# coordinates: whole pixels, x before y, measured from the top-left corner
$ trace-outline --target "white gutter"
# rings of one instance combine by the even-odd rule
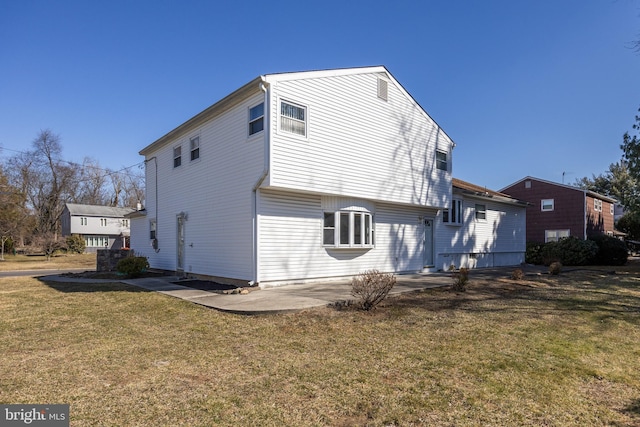
[[[262,174],[255,184],[252,189],[253,194],[252,207],[252,226],[253,230],[252,243],[252,279],[248,284],[254,286],[259,284],[259,241],[258,206],[258,198],[257,194],[258,190],[268,175],[270,170],[270,123],[269,119],[270,115],[270,94],[267,81],[265,77],[261,76],[260,88],[264,93],[264,159],[264,166]]]

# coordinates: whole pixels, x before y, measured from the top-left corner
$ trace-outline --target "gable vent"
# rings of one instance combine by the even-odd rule
[[[380,78],[378,78],[377,91],[377,96],[385,101],[389,100],[388,99],[388,81]]]

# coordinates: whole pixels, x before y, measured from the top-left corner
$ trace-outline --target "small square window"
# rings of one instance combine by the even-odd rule
[[[446,171],[448,170],[447,153],[443,151],[437,150],[436,153],[436,165],[437,169],[441,170]]]
[[[525,183],[525,187],[526,189],[530,189],[532,184],[531,181],[532,180],[526,180]]]
[[[554,199],[542,199],[541,202],[541,210],[544,211],[553,211],[554,209]]]
[[[200,157],[199,150],[199,137],[195,137],[190,139],[190,145],[191,161],[193,161],[199,158]]]
[[[475,207],[475,218],[478,220],[486,220],[486,206],[483,204],[476,204]]]
[[[264,103],[261,103],[249,109],[249,136],[257,133],[263,131],[264,127]]]
[[[179,147],[174,147],[173,152],[173,158],[174,158],[173,162],[174,168],[179,167],[181,164],[181,146],[177,146]]]

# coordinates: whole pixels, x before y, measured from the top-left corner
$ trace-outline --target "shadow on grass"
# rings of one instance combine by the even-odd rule
[[[592,313],[600,320],[617,318],[640,324],[640,287],[627,282],[628,277],[615,275],[605,277],[597,272],[583,272],[579,274],[565,274],[555,277],[541,277],[536,279],[520,281],[497,277],[492,279],[486,278],[474,278],[472,274],[466,292],[455,292],[448,288],[428,290],[420,296],[405,295],[395,300],[391,305],[421,308],[433,311],[455,310],[473,312],[515,312],[534,315],[546,313],[569,312],[579,312]]]
[[[98,283],[76,282],[48,281],[40,279],[41,282],[53,289],[60,292],[69,293],[80,293],[103,292],[129,292],[133,293],[144,292],[151,292],[151,291],[137,286],[129,285],[115,281],[113,282]]]
[[[623,412],[629,415],[636,417],[640,416],[640,398],[639,398],[632,401],[628,405],[623,408]]]

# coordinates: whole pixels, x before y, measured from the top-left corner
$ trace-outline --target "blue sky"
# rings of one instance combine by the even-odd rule
[[[577,178],[599,174],[620,159],[622,134],[630,130],[640,104],[640,55],[629,48],[632,41],[640,38],[640,0],[541,0],[429,1],[327,0],[320,2],[260,1],[63,1],[0,0],[0,146],[4,157],[29,148],[40,129],[50,129],[61,136],[65,160],[81,162],[87,155],[106,167],[117,170],[141,162],[140,149],[258,75],[290,71],[384,65],[457,144],[453,157],[455,177],[497,190],[527,175],[558,182],[573,183]]]

